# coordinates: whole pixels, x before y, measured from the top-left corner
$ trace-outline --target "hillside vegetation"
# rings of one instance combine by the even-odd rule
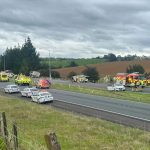
[[[139,56],[133,55],[119,56],[121,55],[116,56],[115,54],[111,53],[108,54],[103,56],[104,57],[98,57],[100,56],[93,58],[76,58],[78,59],[72,58],[41,58],[41,64],[49,65],[50,64],[52,69],[61,68],[70,67],[81,66],[85,66],[91,64],[97,64],[103,62],[108,62],[121,61],[125,61],[142,60],[150,60],[150,57],[148,56]]]
[[[105,150],[121,150],[149,150],[150,145],[149,140],[150,142],[150,133],[142,130],[131,128],[116,124],[106,121],[90,117],[80,116],[79,115],[55,109],[48,106],[35,104],[26,100],[22,100],[10,97],[11,98],[0,96],[0,111],[5,111],[7,116],[8,123],[8,127],[15,119],[18,125],[19,143],[21,149],[28,150],[34,150],[32,149],[41,150],[46,150],[44,138],[45,133],[49,131],[55,131],[58,137],[58,139],[61,145],[62,149],[67,150]]]
[[[47,64],[48,66],[50,62],[51,68],[61,68],[70,67],[74,64],[71,62],[74,62],[76,66],[84,66],[90,64],[95,64],[105,62],[105,60],[103,59],[94,58],[90,59],[91,58],[87,59],[83,58],[78,59],[74,59],[60,58],[49,58],[51,59],[47,58],[41,58],[41,63],[43,64]]]

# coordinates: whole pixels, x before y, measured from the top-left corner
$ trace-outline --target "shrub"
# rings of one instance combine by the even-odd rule
[[[72,72],[69,73],[67,77],[67,78],[71,79],[72,77],[73,76],[78,75],[76,73],[72,71]]]
[[[131,66],[130,64],[128,68],[127,66],[126,72],[129,73],[137,72],[141,74],[144,74],[145,71],[143,67],[140,65],[134,64],[136,65]]]
[[[54,78],[60,78],[60,73],[56,71],[52,71],[51,74],[52,78],[56,79]]]
[[[83,72],[87,77],[88,75],[88,80],[91,82],[97,82],[99,79],[99,74],[97,70],[96,69],[96,68],[91,67],[87,67]]]

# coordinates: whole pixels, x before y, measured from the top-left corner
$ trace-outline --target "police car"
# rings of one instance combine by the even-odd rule
[[[53,98],[52,94],[46,91],[42,91],[38,93],[36,94],[38,95],[35,95],[31,96],[32,100],[33,101],[39,103],[44,103],[53,101]]]
[[[18,86],[16,85],[7,85],[4,89],[5,93],[11,93],[9,94],[13,93],[17,93],[21,91],[20,90]]]
[[[121,84],[115,84],[111,86],[107,86],[107,90],[110,91],[125,91],[125,86]]]
[[[22,92],[21,90],[21,95],[25,97],[32,97],[30,96],[35,95],[39,92],[37,88],[33,87],[31,88],[24,88]]]

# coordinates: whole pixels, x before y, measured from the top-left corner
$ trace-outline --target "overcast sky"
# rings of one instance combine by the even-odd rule
[[[74,58],[103,56],[104,54],[113,53],[117,55],[135,54],[140,55],[150,55],[150,0],[81,0],[12,0],[0,0],[0,55],[9,47],[24,43],[26,37],[29,35],[33,43],[42,58],[48,56],[50,50],[53,57],[69,57]]]

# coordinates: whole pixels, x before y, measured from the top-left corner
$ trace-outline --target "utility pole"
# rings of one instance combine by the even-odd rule
[[[49,78],[51,82],[51,63],[50,58],[51,60],[50,55],[50,49],[49,52]]]
[[[4,72],[6,67],[5,60],[5,52],[4,54]]]

